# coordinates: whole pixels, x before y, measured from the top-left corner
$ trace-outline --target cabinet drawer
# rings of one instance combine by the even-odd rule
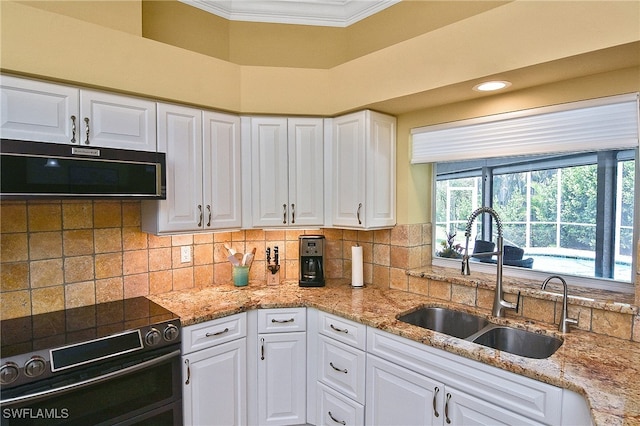
[[[258,310],[258,333],[287,332],[293,332],[306,331],[306,308],[277,308],[273,309],[262,309]]]
[[[366,326],[328,313],[320,311],[318,316],[319,320],[319,332],[323,334],[339,341],[355,347],[362,350],[365,350],[366,344]]]
[[[241,313],[226,317],[186,327],[183,329],[182,344],[182,349],[183,355],[199,350],[210,347],[242,337],[246,337],[247,332],[246,323],[246,313]]]
[[[319,336],[320,354],[320,361],[318,364],[318,379],[327,385],[360,403],[364,404],[365,398],[365,353],[359,350],[349,346],[332,340],[324,336]]]
[[[318,383],[317,386],[319,399],[317,407],[318,411],[318,425],[334,426],[341,425],[349,426],[364,425],[364,407],[360,404],[329,388],[321,383]]]

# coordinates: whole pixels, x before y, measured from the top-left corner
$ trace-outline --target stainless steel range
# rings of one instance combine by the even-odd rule
[[[182,424],[180,349],[181,331],[179,317],[144,297],[139,297],[67,310],[1,321],[0,376],[0,417],[2,425],[108,425],[130,425],[134,424],[175,425]]]

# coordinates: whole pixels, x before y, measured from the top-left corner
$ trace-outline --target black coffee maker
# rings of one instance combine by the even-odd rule
[[[325,239],[324,235],[301,235],[299,238],[299,254],[300,274],[299,287],[321,287],[325,285],[324,270],[324,247]]]

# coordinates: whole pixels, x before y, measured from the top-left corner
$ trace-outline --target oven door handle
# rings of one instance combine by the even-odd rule
[[[56,388],[30,394],[7,399],[0,401],[2,405],[13,403],[18,403],[37,400],[42,398],[67,392],[73,390],[82,388],[141,370],[161,363],[167,360],[180,355],[180,349],[174,351],[156,358],[134,365],[93,378]]]

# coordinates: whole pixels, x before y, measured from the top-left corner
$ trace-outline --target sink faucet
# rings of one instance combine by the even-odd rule
[[[552,275],[545,279],[542,284],[541,289],[545,289],[547,284],[553,279],[558,279],[562,283],[563,287],[563,301],[562,312],[558,328],[560,332],[564,333],[568,333],[570,329],[569,325],[573,324],[574,325],[578,324],[578,319],[568,318],[567,295],[567,284],[565,280],[561,277],[557,275]]]
[[[520,292],[518,292],[517,303],[508,302],[504,298],[504,293],[502,280],[503,264],[503,245],[502,222],[499,216],[495,210],[489,207],[480,207],[471,214],[468,220],[465,231],[466,243],[462,263],[462,275],[470,275],[469,258],[468,249],[472,226],[476,218],[483,213],[487,213],[491,215],[497,224],[497,245],[495,252],[474,253],[473,256],[477,257],[486,256],[491,256],[495,255],[497,257],[496,280],[496,286],[492,311],[492,315],[498,317],[503,317],[503,309],[512,309],[518,311],[520,300]]]

